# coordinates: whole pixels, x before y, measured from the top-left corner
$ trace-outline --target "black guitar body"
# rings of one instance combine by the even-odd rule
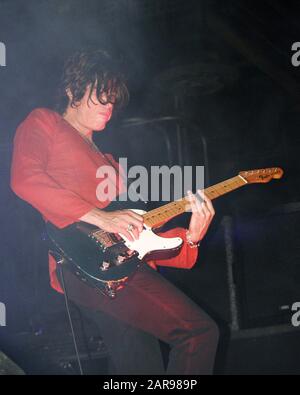
[[[79,277],[83,281],[94,287],[98,288],[105,294],[111,297],[115,296],[115,288],[119,285],[119,281],[133,274],[142,263],[138,257],[136,252],[128,249],[120,235],[110,234],[102,231],[98,228],[81,221],[79,221],[67,227],[60,229],[49,222],[46,223],[46,229],[50,245],[50,251],[53,251],[54,255],[63,258],[65,266]],[[121,209],[124,209],[124,202],[114,201],[105,210],[109,211]],[[144,202],[140,202],[139,207],[144,210],[146,206]]]

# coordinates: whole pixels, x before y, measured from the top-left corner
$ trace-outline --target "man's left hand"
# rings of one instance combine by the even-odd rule
[[[187,192],[188,199],[190,203],[190,207],[192,214],[189,226],[189,230],[190,238],[192,242],[196,243],[202,240],[206,233],[213,219],[215,212],[211,200],[205,196],[204,192],[199,189],[194,196],[191,191]],[[200,200],[198,199],[200,195]]]

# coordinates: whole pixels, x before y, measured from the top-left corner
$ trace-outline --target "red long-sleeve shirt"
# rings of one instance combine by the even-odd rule
[[[18,196],[29,203],[41,213],[45,220],[49,221],[59,228],[63,228],[77,221],[85,214],[96,207],[102,209],[109,205],[109,200],[98,200],[96,193],[97,187],[105,178],[97,178],[96,174],[99,167],[104,165],[109,166],[114,165],[118,170],[122,171],[117,163],[110,154],[103,154],[94,150],[64,118],[54,111],[44,108],[40,108],[32,111],[24,121],[18,127],[14,141],[14,147],[11,171],[11,187]],[[189,268],[193,266],[197,258],[197,248],[191,248],[186,244],[185,229],[177,228],[160,234],[169,237],[180,236],[185,242],[178,256],[168,259],[152,261],[148,262],[152,267],[156,265]],[[55,273],[56,263],[53,257],[49,254],[49,267],[51,286],[59,292],[62,292]],[[117,195],[125,191],[123,183],[116,178],[106,174],[106,183],[112,183]]]

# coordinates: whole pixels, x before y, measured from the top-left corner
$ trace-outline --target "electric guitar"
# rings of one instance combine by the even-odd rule
[[[162,259],[171,257],[179,253],[183,243],[180,237],[165,238],[155,234],[156,230],[169,220],[187,211],[189,204],[187,197],[185,197],[147,212],[143,210],[131,210],[143,216],[144,222],[144,229],[140,234],[138,240],[131,241],[120,234],[109,233],[85,222],[80,221],[60,230],[48,221],[46,225],[47,233],[52,244],[51,248],[81,280],[86,282],[91,286],[98,288],[102,293],[113,298],[116,294],[116,290],[121,283],[127,280],[146,259]],[[257,170],[242,171],[236,176],[207,188],[204,191],[205,195],[212,200],[241,187],[248,184],[257,183],[266,183],[273,179],[280,179],[283,174],[283,170],[277,167]],[[113,202],[108,206],[109,210],[121,208],[114,205],[122,202]]]

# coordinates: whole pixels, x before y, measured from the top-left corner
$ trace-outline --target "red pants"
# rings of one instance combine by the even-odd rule
[[[111,299],[97,292],[79,280],[70,271],[64,270],[64,275],[68,296],[76,304],[83,307],[83,312],[91,318],[98,324],[101,335],[107,347],[116,369],[116,374],[158,374],[189,375],[212,374],[219,333],[218,329],[214,321],[191,300],[156,271],[144,264],[137,271],[124,288],[118,291],[115,299]],[[169,361],[166,372],[164,370],[158,339],[170,345]]]

